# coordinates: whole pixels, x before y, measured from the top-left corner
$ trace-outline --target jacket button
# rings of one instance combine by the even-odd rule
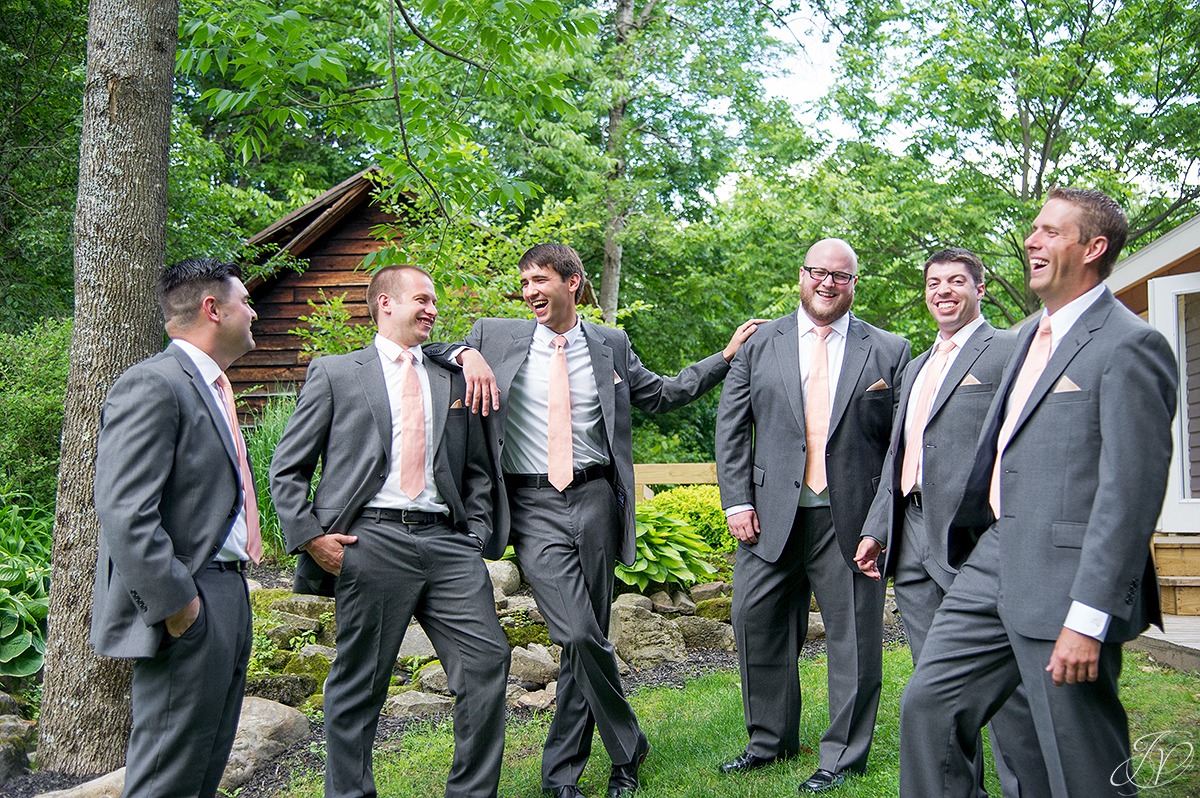
[[[802,488],[802,484],[801,482],[797,480],[798,481],[794,481],[794,486],[798,489]]]

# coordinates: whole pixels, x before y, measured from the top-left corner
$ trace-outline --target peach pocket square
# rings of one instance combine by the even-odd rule
[[[1059,380],[1052,389],[1052,393],[1077,392],[1081,390],[1079,386],[1071,380],[1068,376],[1064,375]]]
[[[451,404],[451,409],[459,409],[464,407],[463,400],[457,399]]]
[[[867,392],[879,391],[888,389],[890,386],[882,379],[877,380],[877,381],[867,388]]]
[[[963,379],[960,383],[960,386],[966,386],[981,385],[980,381],[972,374],[968,373]]]
[[[623,380],[619,374],[614,370],[614,385],[622,384]]]

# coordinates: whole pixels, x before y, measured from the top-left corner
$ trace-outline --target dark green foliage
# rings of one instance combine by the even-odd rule
[[[44,505],[37,504],[27,495],[6,489],[0,492],[0,676],[26,677],[41,671],[44,658],[53,515]]]
[[[273,560],[282,564],[291,563],[276,510],[270,496],[269,485],[269,467],[274,450],[295,407],[296,398],[289,394],[274,396],[256,415],[253,424],[243,429],[247,451],[254,471],[265,559]]]
[[[55,500],[64,399],[72,321],[46,320],[19,334],[0,333],[0,476],[0,484],[7,484],[11,490],[28,494],[37,505],[52,506]]]

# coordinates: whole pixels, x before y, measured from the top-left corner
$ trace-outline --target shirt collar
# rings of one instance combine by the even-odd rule
[[[1042,313],[1050,319],[1052,336],[1052,346],[1056,346],[1061,339],[1068,333],[1079,319],[1108,289],[1104,283],[1100,283],[1092,289],[1071,301],[1051,315],[1046,311]]]
[[[800,335],[804,336],[818,326],[807,314],[802,307],[797,310],[797,318]],[[848,332],[850,316],[849,311],[827,326],[831,327],[834,331],[844,338],[848,338]]]
[[[390,361],[394,362],[399,358],[401,353],[405,348],[391,340],[377,333],[375,334],[374,344],[382,357]],[[423,349],[419,346],[415,346],[407,349],[413,354],[415,363],[423,363]]]
[[[535,328],[533,339],[540,347],[549,347],[554,337],[560,335],[545,325],[538,323]],[[567,348],[574,346],[582,337],[582,326],[578,319],[576,323],[571,329],[562,334],[567,340]]]
[[[949,340],[953,341],[956,349],[962,349],[966,343],[974,333],[985,321],[981,314],[973,320],[962,327],[952,335]],[[939,331],[939,333],[935,341],[935,345],[945,340]]]
[[[172,343],[181,349],[193,362],[207,385],[214,385],[223,372],[217,363],[205,352],[193,344],[183,339],[171,339]]]

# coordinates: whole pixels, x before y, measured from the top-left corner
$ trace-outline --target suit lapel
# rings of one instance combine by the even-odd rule
[[[849,324],[841,371],[839,375],[830,417],[829,432],[831,438],[849,404],[866,363],[871,347],[867,330],[855,317],[851,316]]]
[[[805,429],[805,420],[802,391],[802,381],[799,360],[799,342],[797,317],[794,312],[784,320],[776,330],[776,336],[772,343],[777,363],[776,372],[781,380],[785,382],[786,393],[800,430]]]
[[[592,363],[594,377],[599,397],[610,449],[613,445],[612,437],[615,429],[615,385],[614,378],[606,376],[615,374],[613,355],[611,347],[603,341],[599,333],[589,324],[581,320],[581,330],[587,343]]]
[[[946,403],[957,387],[970,371],[975,362],[986,348],[995,333],[994,328],[985,322],[969,338],[951,365],[930,409],[929,420],[932,420]]]
[[[443,369],[427,365],[425,370],[429,381],[431,403],[434,458],[438,456],[438,450],[447,418],[450,401],[451,375]]]
[[[205,380],[188,354],[178,347],[171,345],[165,350],[180,362],[181,366],[190,379],[194,388],[210,414],[211,420],[240,481],[240,469],[237,452],[228,424],[225,419],[223,410],[218,406],[211,387]]]
[[[392,445],[392,426],[391,409],[379,354],[374,344],[356,352],[359,367],[356,373],[375,424],[385,455],[385,459],[390,461]]]

